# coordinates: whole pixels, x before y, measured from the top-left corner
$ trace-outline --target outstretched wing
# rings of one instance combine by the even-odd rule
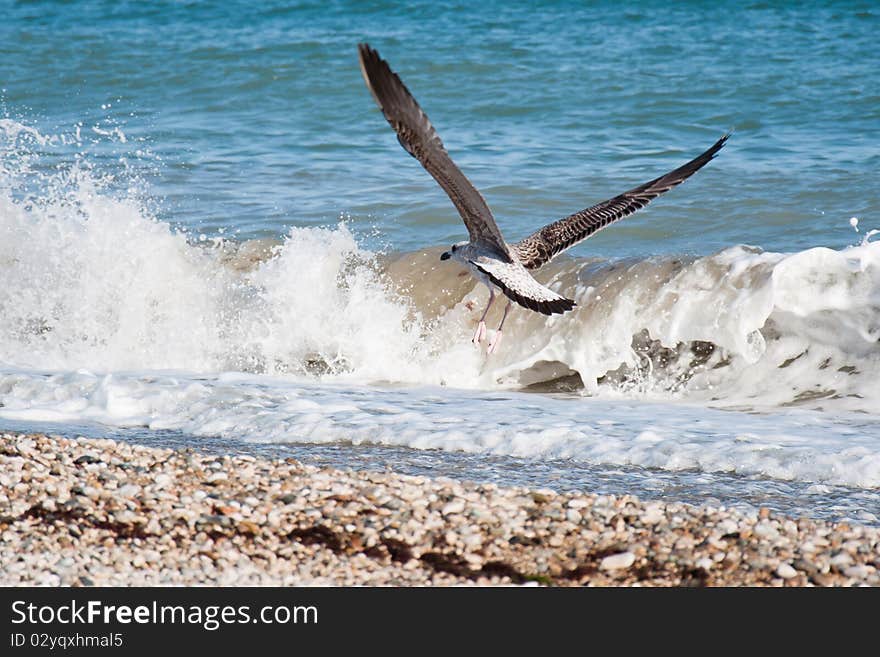
[[[511,247],[520,262],[528,269],[536,269],[545,264],[558,254],[612,223],[632,214],[644,207],[655,198],[683,182],[710,161],[728,140],[728,134],[722,137],[709,149],[686,164],[662,176],[615,197],[548,225]]]
[[[361,69],[366,83],[387,120],[394,129],[403,148],[419,161],[445,191],[459,212],[469,233],[470,240],[492,248],[507,261],[511,260],[509,247],[504,240],[484,199],[450,158],[439,136],[426,115],[400,79],[374,49],[366,44],[358,44]]]
[[[505,263],[485,257],[481,257],[470,261],[473,265],[487,276],[493,284],[500,288],[508,298],[524,307],[546,315],[566,312],[576,306],[575,302],[562,296],[542,285],[520,264],[515,262]]]

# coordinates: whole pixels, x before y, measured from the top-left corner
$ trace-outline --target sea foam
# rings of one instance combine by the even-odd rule
[[[77,165],[45,177],[36,191],[22,197],[12,181],[30,173],[24,138],[47,142],[34,130],[6,120],[6,156],[16,147],[20,158],[8,157],[0,193],[0,361],[8,368],[54,371],[88,370],[94,372],[173,370],[207,373],[233,371],[360,383],[399,383],[488,389],[519,388],[757,407],[803,404],[813,408],[867,411],[877,407],[880,364],[880,244],[868,241],[840,251],[819,247],[789,254],[764,252],[757,247],[734,246],[710,256],[606,262],[563,256],[536,273],[539,281],[576,299],[579,307],[565,315],[546,317],[515,306],[506,324],[504,348],[489,357],[468,340],[487,300],[487,292],[457,266],[439,262],[439,247],[411,253],[377,254],[364,249],[348,225],[294,229],[246,266],[235,265],[249,243],[192,239],[154,216],[137,196],[110,191],[90,170]],[[503,301],[487,316],[490,328],[500,321]],[[24,162],[17,171],[7,163]]]
[[[840,251],[819,247],[791,253],[772,253],[744,244],[699,257],[664,257],[610,261],[562,256],[538,272],[539,281],[577,300],[577,309],[549,318],[517,307],[510,313],[501,352],[488,356],[469,341],[488,296],[463,270],[440,261],[441,246],[408,253],[375,253],[363,247],[351,225],[290,229],[282,239],[261,243],[197,239],[159,219],[139,196],[109,184],[81,161],[51,173],[33,166],[34,144],[52,141],[7,120],[0,197],[0,419],[22,422],[97,423],[257,441],[348,442],[679,470],[732,473],[863,487],[880,487],[880,452],[875,421],[880,370],[880,245],[868,240]],[[496,327],[504,305],[499,302],[487,318]],[[520,389],[556,394],[523,394]]]

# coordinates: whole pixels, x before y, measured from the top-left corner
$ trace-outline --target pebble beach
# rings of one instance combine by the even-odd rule
[[[191,450],[167,450],[104,439],[71,439],[41,434],[0,433],[0,584],[8,586],[283,585],[418,585],[679,586],[880,586],[880,529],[775,515],[763,508],[751,515],[729,509],[647,501],[631,496],[610,496],[504,487],[383,472],[356,472],[306,466],[292,459],[269,460],[246,456],[203,455]]]

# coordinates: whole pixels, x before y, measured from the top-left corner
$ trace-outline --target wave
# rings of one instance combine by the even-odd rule
[[[594,394],[675,398],[751,407],[803,404],[813,407],[873,411],[879,398],[875,382],[880,369],[880,245],[866,241],[861,245],[837,251],[820,247],[789,254],[769,253],[752,246],[736,246],[706,257],[660,258],[613,262],[563,257],[537,274],[540,281],[578,301],[578,309],[561,317],[548,318],[519,310],[506,325],[504,350],[483,361],[482,382],[548,391],[581,390]],[[391,270],[392,281],[412,280],[402,287],[425,314],[437,314],[444,329],[453,333],[450,321],[472,328],[487,297],[483,290],[475,290],[469,278],[457,283],[457,272],[442,272],[433,262],[437,253],[399,256]],[[441,289],[450,299],[431,299],[432,289]]]
[[[793,405],[863,411],[877,409],[880,364],[880,244],[869,242],[838,251],[819,247],[793,253],[772,253],[741,244],[708,256],[614,261],[563,256],[538,272],[539,281],[577,301],[579,307],[563,316],[546,317],[515,307],[508,320],[501,352],[488,356],[469,341],[488,294],[456,265],[439,261],[440,247],[408,253],[375,253],[363,248],[349,226],[294,228],[281,241],[196,240],[155,217],[136,196],[109,192],[87,168],[49,176],[35,193],[23,196],[12,180],[28,172],[10,165],[14,148],[27,153],[20,140],[37,132],[5,119],[6,146],[0,182],[0,361],[6,369],[109,372],[140,370],[233,371],[335,381],[444,385],[467,388],[518,388],[536,391],[694,401],[748,408]],[[497,326],[503,306],[500,302],[486,320]]]
[[[514,391],[477,391],[426,386],[337,385],[237,373],[198,375],[179,373],[116,373],[100,375],[79,371],[54,373],[0,373],[0,422],[19,430],[101,435],[107,427],[142,442],[202,447],[219,438],[258,448],[260,444],[337,445],[349,456],[358,452],[345,446],[365,446],[373,458],[395,460],[376,446],[434,451],[422,458],[433,469],[460,478],[460,461],[450,453],[480,455],[481,479],[508,478],[507,467],[486,457],[511,457],[532,461],[515,467],[546,471],[548,461],[566,472],[585,466],[638,468],[629,480],[653,479],[658,472],[721,473],[749,478],[740,499],[758,499],[779,481],[798,481],[821,485],[809,492],[832,493],[825,485],[863,488],[862,509],[876,509],[880,490],[880,427],[875,418],[844,413],[831,414],[799,409],[756,414],[714,409],[699,405],[638,400],[567,399]],[[688,488],[684,477],[676,487],[681,491]]]

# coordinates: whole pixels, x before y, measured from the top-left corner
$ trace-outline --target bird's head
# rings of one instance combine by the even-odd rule
[[[467,242],[461,242],[452,245],[449,251],[447,251],[441,254],[440,259],[444,261],[449,259],[455,257],[457,250],[469,243]]]

